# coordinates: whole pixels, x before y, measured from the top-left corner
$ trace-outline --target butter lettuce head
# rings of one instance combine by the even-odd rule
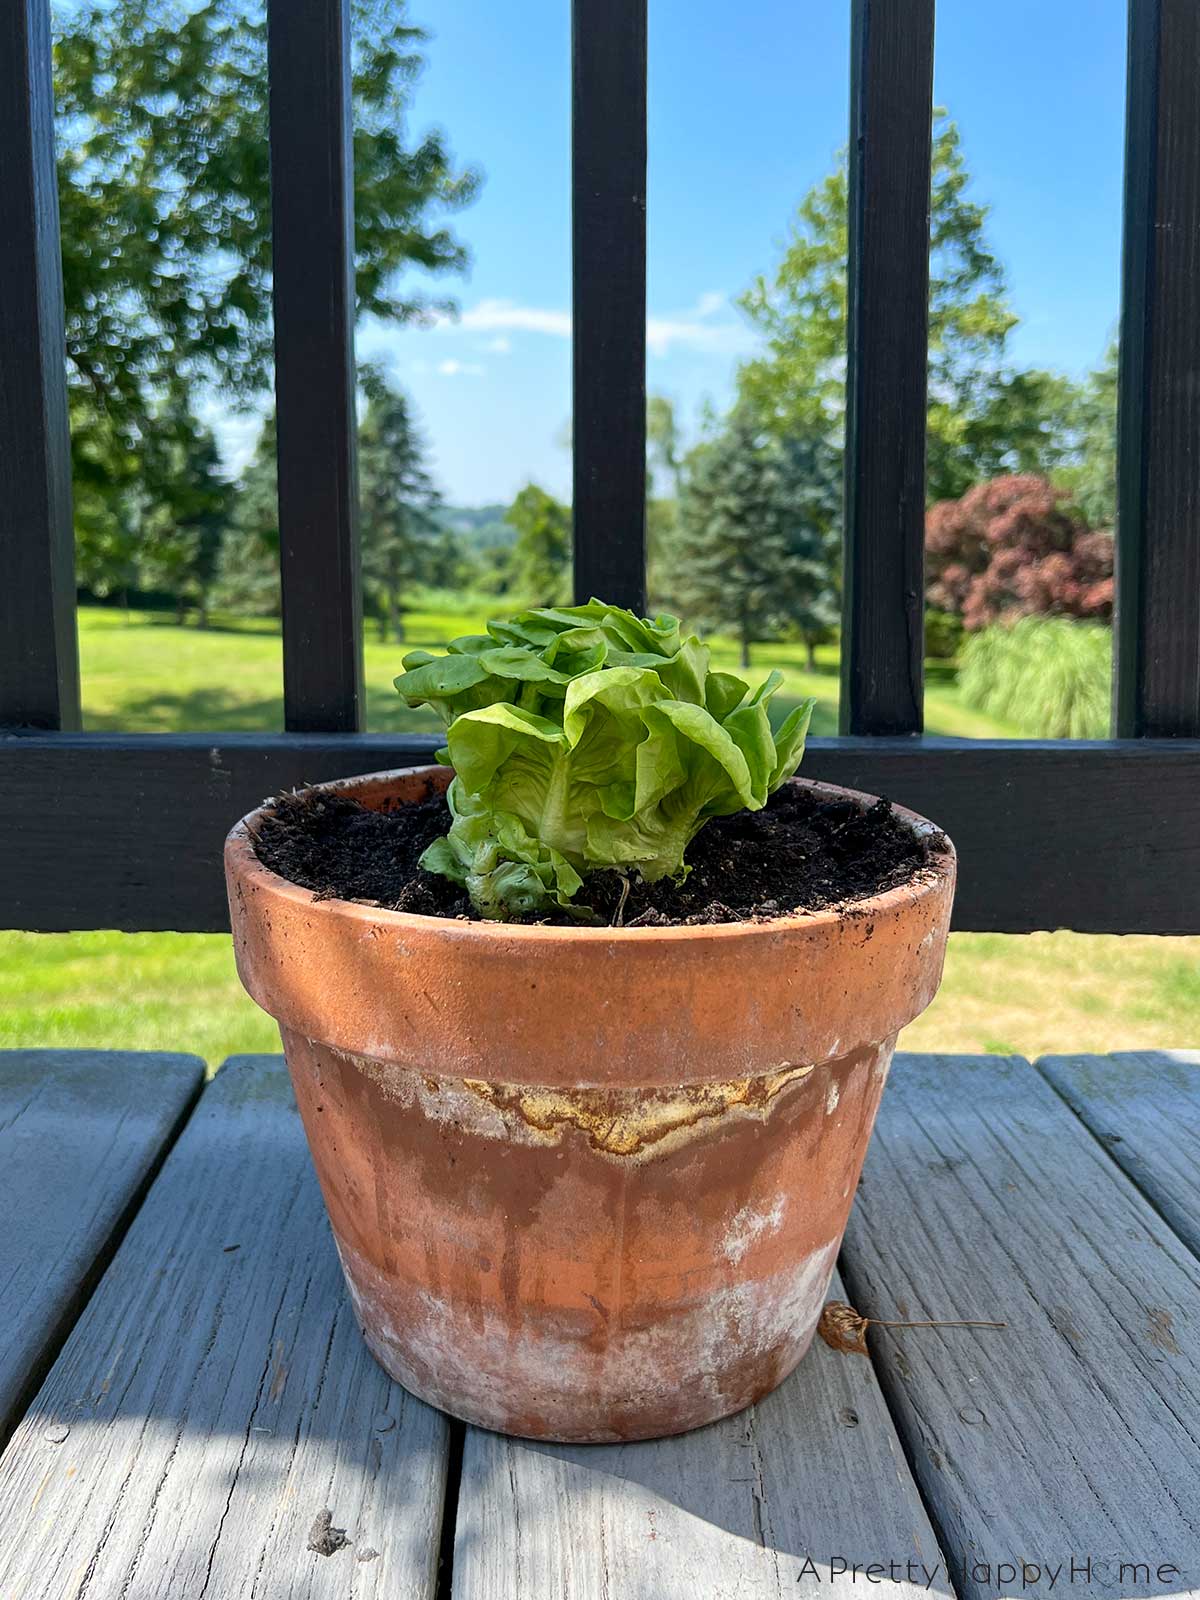
[[[452,640],[445,655],[410,652],[395,687],[409,706],[430,705],[447,728],[446,759],[456,772],[447,794],[453,825],[420,859],[423,866],[465,887],[479,914],[494,919],[535,916],[558,906],[586,921],[591,914],[575,902],[587,873],[606,868],[638,873],[646,881],[686,875],[685,849],[709,817],[759,809],[799,765],[814,701],[804,701],[773,732],[768,708],[783,679],[775,671],[753,693],[739,677],[709,669],[709,649],[667,614],[650,620],[593,599],[582,607],[531,610],[487,625],[487,633]]]

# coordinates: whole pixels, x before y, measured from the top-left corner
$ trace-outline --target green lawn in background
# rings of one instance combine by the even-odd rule
[[[83,607],[78,612],[85,729],[96,731],[230,731],[279,730],[282,726],[282,649],[276,622],[215,617],[211,628],[177,627],[172,614]],[[481,599],[475,606],[425,605],[407,615],[405,644],[381,644],[374,626],[368,626],[365,650],[368,729],[381,732],[437,731],[436,721],[428,710],[412,711],[402,705],[392,685],[407,649],[439,650],[456,635],[481,631],[490,603]],[[805,651],[800,644],[758,644],[753,649],[751,674],[757,682],[775,667],[785,674],[784,690],[773,704],[780,719],[798,699],[812,694],[818,700],[811,729],[819,735],[837,732],[838,662],[835,648],[818,650],[818,671],[805,671]],[[926,697],[926,723],[929,733],[973,737],[1013,737],[1013,727],[963,706],[951,673],[931,674]],[[714,665],[740,672],[735,642],[718,637],[713,642]]]
[[[1200,1047],[1200,938],[1089,936],[1060,932],[1022,936],[962,934],[952,936],[943,988],[929,1011],[902,1034],[901,1048],[942,1051],[1040,1053],[1162,1047]],[[0,1047],[71,1047],[181,1050],[201,1054],[214,1068],[228,1053],[279,1049],[275,1024],[242,993],[236,977],[229,939],[221,935],[87,933],[42,935],[0,932]]]
[[[952,937],[944,985],[933,1007],[902,1036],[907,1049],[1039,1052],[1200,1045],[1200,940],[1058,934],[1019,936],[962,934]],[[184,1050],[199,1053],[214,1067],[229,1053],[278,1049],[275,1027],[239,990],[228,939],[218,935],[89,933],[45,935],[0,932],[0,1047],[37,1046]],[[180,629],[169,616],[89,607],[79,613],[86,728],[134,731],[278,729],[281,725],[281,645],[275,623],[218,619],[212,630]],[[377,731],[435,731],[431,716],[403,708],[391,685],[405,648],[438,648],[456,634],[478,631],[488,604],[429,605],[410,613],[405,647],[367,641],[368,726]],[[753,671],[759,678],[774,666],[785,672],[788,700],[776,702],[781,714],[799,695],[816,695],[815,732],[836,732],[837,666],[834,651],[820,651],[817,673],[806,672],[800,646],[763,644],[755,647]],[[961,706],[950,670],[936,667],[927,691],[926,719],[929,732],[965,736],[1012,736],[1013,729]],[[716,640],[717,664],[737,671],[737,652],[730,640]]]

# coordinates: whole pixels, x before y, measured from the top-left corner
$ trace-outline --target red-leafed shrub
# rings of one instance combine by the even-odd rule
[[[1027,474],[1003,476],[974,486],[958,500],[938,502],[929,509],[926,519],[927,598],[929,605],[960,616],[967,631],[975,631],[999,619],[1029,615],[1060,616],[1110,621],[1113,607],[1113,538],[1108,531],[1090,529],[1069,506],[1068,496],[1042,476]]]

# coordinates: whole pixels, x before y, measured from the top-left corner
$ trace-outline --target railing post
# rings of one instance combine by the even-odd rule
[[[361,589],[357,518],[354,328],[355,310],[350,0],[268,0],[268,34],[279,514],[286,728],[297,732],[354,731],[363,725]]]
[[[80,720],[70,449],[66,391],[63,293],[55,153],[50,23],[47,0],[8,0],[0,9],[0,725],[77,730]]]
[[[572,0],[573,453],[574,585],[578,601],[595,596],[640,612],[645,609],[646,81],[647,59],[647,0]]]
[[[1116,676],[1116,732],[1123,737],[1200,736],[1200,95],[1200,7],[1192,0],[1130,0],[1122,306],[1119,373]]]
[[[923,726],[925,434],[928,349],[929,231],[934,0],[852,0],[852,20],[844,575],[840,723],[843,734],[917,734]]]

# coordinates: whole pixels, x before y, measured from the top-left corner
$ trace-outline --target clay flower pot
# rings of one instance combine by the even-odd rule
[[[238,970],[250,995],[276,1019],[356,1313],[368,1345],[388,1372],[425,1401],[474,1423],[526,1437],[609,1442],[683,1432],[749,1405],[787,1377],[808,1348],[837,1254],[898,1031],[929,1004],[940,980],[955,878],[954,849],[941,841],[918,879],[847,909],[764,922],[661,929],[557,928],[439,919],[320,899],[263,868],[252,848],[253,813],[228,835],[226,871]],[[449,781],[448,770],[422,767],[324,785],[374,806],[416,800]],[[901,810],[911,828],[936,835],[931,823]]]

